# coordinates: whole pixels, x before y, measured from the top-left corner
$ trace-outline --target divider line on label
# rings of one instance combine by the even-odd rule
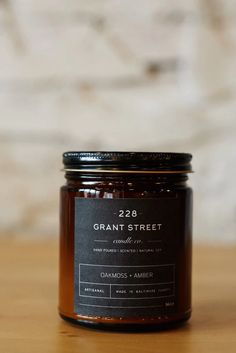
[[[89,304],[79,303],[79,305],[84,306],[98,307],[111,308],[132,308],[130,309],[139,308],[152,308],[163,307],[163,305],[155,305],[139,306],[111,306],[97,305]]]

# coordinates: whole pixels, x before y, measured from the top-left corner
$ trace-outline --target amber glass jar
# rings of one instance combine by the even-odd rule
[[[186,153],[108,152],[65,152],[63,156],[66,183],[61,189],[60,212],[60,261],[59,312],[61,317],[70,321],[99,328],[130,329],[162,328],[189,319],[191,314],[191,260],[192,238],[192,189],[187,186],[188,175],[191,171],[191,155]]]

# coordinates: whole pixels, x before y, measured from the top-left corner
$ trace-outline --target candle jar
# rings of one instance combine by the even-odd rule
[[[97,328],[130,329],[163,328],[189,319],[191,314],[191,264],[192,242],[192,189],[187,186],[188,175],[191,171],[191,155],[186,153],[118,152],[65,152],[63,158],[66,184],[61,187],[60,210],[60,268],[59,291],[59,312],[62,318],[79,324],[89,325]]]

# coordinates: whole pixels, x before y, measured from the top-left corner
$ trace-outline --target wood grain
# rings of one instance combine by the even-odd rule
[[[0,352],[5,353],[75,353],[116,353],[120,352],[131,353],[161,353],[166,352],[177,353],[203,353],[208,352],[221,353],[236,352],[236,247],[199,247],[194,249],[193,306],[193,316],[189,323],[177,329],[169,331],[142,333],[120,333],[100,331],[79,327],[75,327],[61,320],[57,313],[57,267],[58,263],[57,246],[56,242],[36,243],[21,243],[13,241],[0,241],[0,279],[1,283],[0,298]]]

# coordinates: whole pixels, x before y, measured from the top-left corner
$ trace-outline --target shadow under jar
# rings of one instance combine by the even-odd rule
[[[63,158],[66,184],[61,187],[60,212],[60,270],[59,293],[59,312],[62,318],[79,324],[102,328],[127,330],[165,328],[189,319],[191,314],[191,270],[192,238],[192,189],[187,186],[188,175],[191,171],[191,155],[186,153],[118,152],[65,152]]]

